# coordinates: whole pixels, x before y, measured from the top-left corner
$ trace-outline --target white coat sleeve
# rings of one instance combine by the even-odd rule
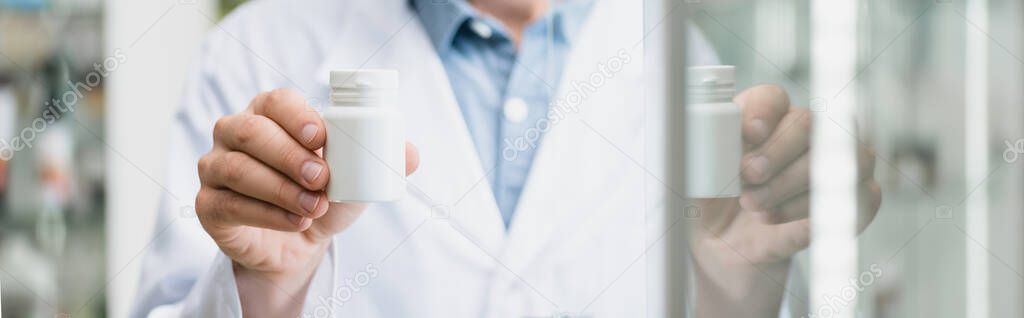
[[[198,67],[194,67],[188,76],[180,107],[172,123],[168,148],[168,169],[158,209],[157,223],[154,227],[152,241],[145,252],[137,296],[131,317],[146,317],[180,316],[183,312],[182,301],[188,296],[193,299],[199,289],[195,286],[218,287],[202,289],[204,293],[218,293],[217,298],[205,294],[206,300],[201,301],[225,307],[237,307],[237,294],[228,293],[233,290],[233,275],[223,275],[231,273],[230,264],[222,257],[214,258],[219,254],[219,250],[202,228],[193,207],[195,196],[199,188],[197,165],[198,159],[212,147],[212,124],[218,118],[234,112],[234,103],[245,103],[241,90],[228,91],[224,86],[224,75],[210,72],[206,65],[217,57],[210,52],[216,46],[206,45],[203,49]],[[231,297],[236,299],[233,306],[230,301]],[[191,307],[203,306],[197,303]]]
[[[186,298],[182,303],[158,307],[150,313],[149,317],[242,317],[241,305],[231,261],[222,253],[218,253],[210,269],[201,275]],[[307,293],[302,312],[301,317],[330,317],[334,316],[336,302],[333,297],[334,283],[334,265],[333,258],[336,254],[333,247],[328,252],[315,273]]]

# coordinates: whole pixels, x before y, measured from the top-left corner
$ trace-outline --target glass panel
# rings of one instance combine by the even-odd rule
[[[1022,264],[1021,167],[1017,159],[1024,150],[1022,100],[1022,4],[1011,1],[769,1],[705,1],[680,4],[707,45],[687,39],[690,66],[718,64],[735,66],[735,80],[743,115],[750,116],[776,93],[758,85],[771,84],[785,91],[790,109],[780,122],[803,113],[811,126],[768,123],[773,130],[771,142],[759,144],[747,116],[743,119],[743,162],[737,174],[742,184],[735,214],[728,208],[702,204],[718,160],[731,157],[717,152],[732,140],[708,123],[714,116],[699,112],[708,105],[707,87],[689,86],[685,124],[695,129],[685,138],[687,193],[702,213],[693,223],[703,226],[720,212],[730,216],[722,231],[698,227],[691,233],[695,282],[689,292],[698,295],[692,310],[700,314],[702,305],[713,311],[753,310],[760,315],[786,314],[821,317],[997,317],[1022,315]],[[732,303],[699,296],[730,292],[745,297],[743,302]],[[789,227],[809,216],[809,236]],[[712,47],[715,59],[701,59],[699,48]],[[719,260],[724,254],[740,258],[731,268]],[[749,224],[782,223],[765,232]],[[696,80],[706,81],[713,76],[705,70]],[[766,168],[753,158],[768,156]],[[759,298],[782,306],[763,306]],[[719,234],[701,237],[701,230]]]

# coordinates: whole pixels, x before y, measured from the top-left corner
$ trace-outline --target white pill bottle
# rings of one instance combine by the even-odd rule
[[[741,194],[740,163],[742,155],[742,109],[732,100],[736,92],[735,85],[735,67],[726,65],[712,66],[689,67],[686,76],[686,155],[686,187],[688,196],[692,198],[716,198],[737,197]]]
[[[327,139],[323,154],[329,166],[330,180],[327,189],[327,197],[332,202],[388,202],[400,200],[405,191],[405,151],[404,120],[396,105],[399,82],[398,72],[393,70],[337,70],[330,73],[331,105],[322,110],[322,117],[327,130]]]

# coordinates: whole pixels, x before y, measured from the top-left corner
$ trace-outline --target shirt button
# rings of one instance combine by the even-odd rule
[[[521,123],[528,117],[529,113],[528,106],[525,101],[520,98],[512,98],[507,100],[503,108],[503,113],[505,118],[509,121],[513,123]]]
[[[485,39],[489,39],[493,35],[493,31],[491,27],[484,23],[478,20],[473,20],[470,24],[470,28],[482,38]]]

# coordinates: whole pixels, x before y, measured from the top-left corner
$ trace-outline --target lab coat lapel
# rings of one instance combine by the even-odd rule
[[[503,223],[488,182],[442,64],[418,18],[405,0],[368,1],[359,1],[346,15],[371,14],[376,18],[350,19],[363,24],[341,28],[334,48],[330,50],[319,73],[326,77],[330,69],[351,68],[390,68],[400,71],[399,106],[405,117],[407,139],[420,150],[420,168],[408,179],[406,196],[401,204],[420,211],[401,211],[416,214],[404,216],[413,228],[426,217],[450,220],[453,230],[447,231],[442,241],[448,242],[482,264],[494,264],[489,255],[497,255],[502,247],[505,236]],[[397,14],[381,14],[393,11]],[[421,204],[410,203],[412,199]]]
[[[638,89],[642,71],[642,47],[638,45],[642,40],[642,7],[630,1],[596,1],[572,49],[548,119],[550,126],[543,137],[530,174],[514,216],[503,260],[515,272],[525,271],[534,259],[558,240],[557,232],[572,233],[580,228],[579,224],[588,219],[588,211],[598,210],[604,203],[601,194],[615,188],[616,179],[626,172],[608,168],[621,166],[623,156],[609,153],[609,149],[619,148],[616,143],[635,143],[639,141],[620,138],[642,128],[640,106],[643,102],[642,91]],[[620,70],[594,89],[585,85],[615,58],[631,60]]]

